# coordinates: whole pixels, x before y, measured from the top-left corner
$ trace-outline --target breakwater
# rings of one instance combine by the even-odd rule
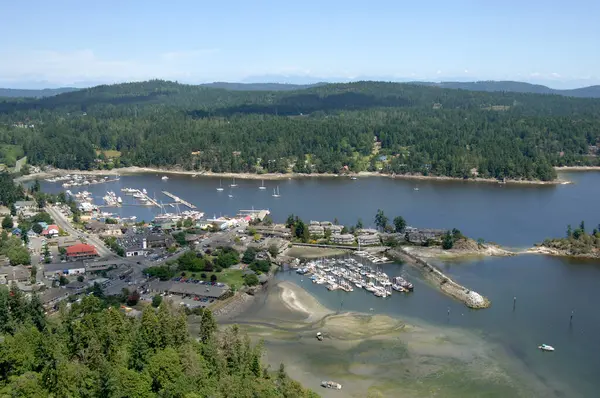
[[[409,264],[417,267],[422,270],[426,280],[436,286],[444,293],[462,302],[469,308],[480,309],[487,308],[492,304],[486,297],[457,283],[445,274],[435,266],[407,251],[404,248],[400,247],[388,251],[387,253],[391,256],[404,260]]]

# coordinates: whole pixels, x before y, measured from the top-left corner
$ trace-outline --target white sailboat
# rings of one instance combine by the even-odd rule
[[[228,195],[229,198],[233,198],[232,190],[230,188],[230,191]]]
[[[223,191],[222,185],[222,181],[220,179],[220,183],[219,187],[216,188],[216,190],[220,192],[221,191]]]
[[[278,188],[274,189],[274,192],[272,196],[276,198],[280,197],[279,188],[279,186],[276,187]]]
[[[264,185],[264,180],[262,180],[262,185],[258,188],[261,190],[266,190],[266,187]]]
[[[237,184],[235,182],[235,178],[233,178],[233,181],[231,185],[230,183],[230,187],[237,187]]]

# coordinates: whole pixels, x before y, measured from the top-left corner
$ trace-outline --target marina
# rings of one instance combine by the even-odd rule
[[[312,282],[320,285],[325,284],[328,290],[342,290],[348,292],[353,292],[354,288],[363,289],[374,294],[375,296],[384,298],[392,295],[392,291],[403,292],[409,292],[413,290],[413,285],[400,276],[391,278],[379,268],[373,268],[369,265],[365,265],[353,258],[346,258],[342,259],[331,258],[311,261],[304,266],[297,269],[296,273],[303,275],[309,275]]]
[[[54,183],[59,182],[63,182],[62,185],[63,188],[68,188],[72,187],[94,185],[119,181],[120,177],[118,176],[112,179],[107,176],[87,176],[76,174],[66,174],[68,175],[54,177],[45,179],[46,182]]]

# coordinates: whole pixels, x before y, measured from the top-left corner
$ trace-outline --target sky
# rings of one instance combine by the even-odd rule
[[[0,87],[27,88],[88,85],[159,78],[189,83],[220,81],[259,81],[288,82],[339,81],[360,79],[448,81],[513,80],[541,83],[558,89],[600,84],[600,0],[506,0],[502,1],[472,0],[360,0],[305,0],[301,1],[223,0],[106,0],[91,2],[64,0],[3,1],[0,12]]]

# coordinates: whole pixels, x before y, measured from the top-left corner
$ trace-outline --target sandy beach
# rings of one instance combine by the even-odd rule
[[[182,175],[202,177],[235,178],[239,179],[260,180],[279,180],[301,178],[347,178],[351,176],[359,178],[376,177],[380,177],[397,179],[430,181],[460,181],[499,184],[499,180],[492,178],[471,178],[467,179],[443,176],[426,176],[418,174],[387,174],[376,172],[362,172],[345,174],[317,173],[306,174],[290,173],[283,174],[279,173],[266,173],[262,174],[250,173],[215,173],[208,171],[190,171],[179,169],[170,169],[133,166],[109,170],[75,170],[55,169],[50,171],[19,177],[17,181],[26,181],[36,179],[42,179],[57,175],[75,174],[88,175],[132,175],[146,173],[151,173],[167,175]],[[506,180],[506,184],[547,185],[554,185],[567,184],[571,182],[560,179],[549,181],[525,180]],[[564,167],[559,170],[566,170]]]
[[[236,323],[250,335],[253,340],[263,340],[266,350],[265,360],[274,370],[283,362],[289,375],[324,397],[462,397],[480,397],[483,390],[490,397],[515,397],[552,396],[551,392],[534,378],[525,380],[526,370],[513,363],[502,349],[466,330],[429,325],[378,314],[336,313],[326,308],[301,287],[290,282],[275,283],[261,296],[255,300],[253,306],[229,323]],[[344,385],[341,392],[320,388],[321,380],[333,380]],[[315,339],[316,331],[324,335],[323,342]]]

